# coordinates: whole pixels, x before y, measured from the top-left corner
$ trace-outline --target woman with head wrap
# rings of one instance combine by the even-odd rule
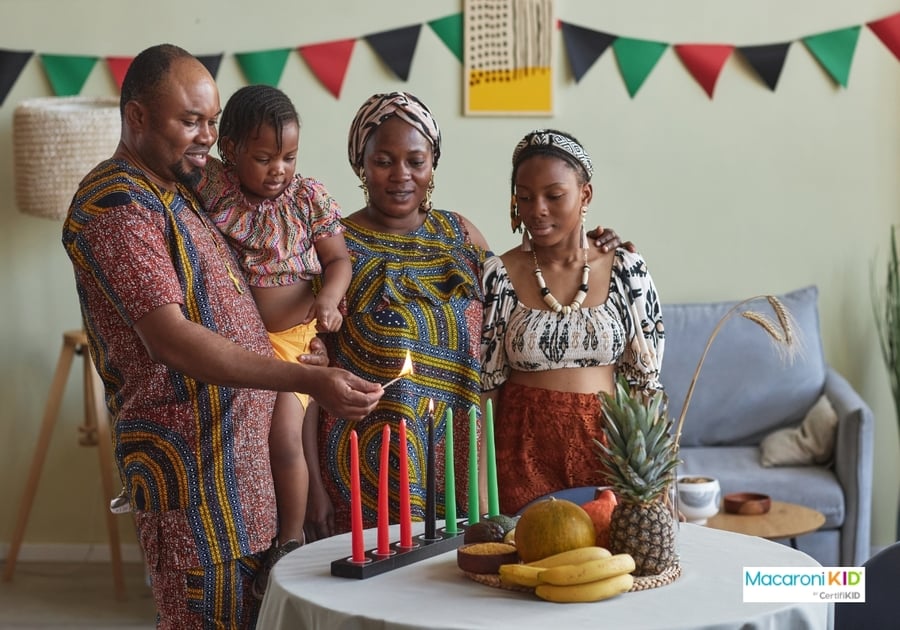
[[[583,224],[592,198],[592,161],[575,137],[557,130],[543,129],[530,132],[517,145],[513,153],[511,214],[513,231],[524,228],[522,245],[485,261],[483,273],[485,323],[482,340],[482,386],[495,405],[495,435],[500,512],[512,515],[536,497],[567,487],[602,485],[593,451],[601,411],[597,391],[613,392],[616,373],[649,390],[660,389],[659,374],[665,340],[659,297],[642,256],[621,247],[607,253],[587,245]]]
[[[349,530],[349,443],[351,430],[358,432],[364,524],[376,525],[380,451],[383,425],[390,424],[392,439],[390,497],[391,522],[398,519],[397,438],[401,417],[406,420],[412,517],[420,521],[425,510],[427,418],[434,418],[436,461],[442,463],[446,410],[456,417],[457,444],[466,444],[468,409],[479,404],[480,334],[482,318],[481,269],[488,246],[482,234],[468,220],[454,212],[432,209],[431,195],[441,148],[441,131],[427,107],[410,93],[375,94],[360,108],[350,127],[348,150],[350,164],[359,179],[367,205],[344,219],[344,236],[351,255],[352,279],[344,305],[344,325],[338,333],[325,335],[331,361],[382,384],[397,376],[408,352],[415,372],[386,388],[383,399],[374,412],[359,423],[326,413],[319,419],[318,462],[310,461],[310,504],[307,533],[313,539]],[[462,481],[466,473],[464,449],[457,448],[456,471]],[[443,465],[437,466],[437,506],[443,506]],[[457,483],[459,505],[465,505],[465,483]]]
[[[400,420],[405,418],[412,518],[421,521],[425,510],[427,418],[433,419],[436,448],[436,517],[444,517],[444,442],[447,412],[454,418],[455,443],[462,446],[468,442],[468,409],[480,403],[480,338],[483,314],[481,276],[489,245],[474,225],[458,213],[433,208],[431,199],[441,150],[441,130],[427,107],[411,93],[396,92],[373,95],[360,107],[350,127],[347,156],[365,197],[365,207],[344,218],[345,238],[352,262],[352,278],[344,304],[344,324],[338,333],[324,335],[332,363],[381,384],[396,377],[409,352],[414,373],[387,387],[375,411],[359,423],[329,414],[321,415],[317,436],[306,435],[305,452],[319,455],[309,460],[310,488],[306,533],[310,540],[349,530],[349,433],[355,429],[359,440],[363,518],[366,527],[376,525],[379,463],[383,425],[390,424],[392,434],[390,493],[390,522],[398,522],[399,508],[396,446]],[[454,452],[457,506],[467,506],[467,450],[458,446]],[[598,247],[614,246],[620,241],[613,231],[598,230]]]

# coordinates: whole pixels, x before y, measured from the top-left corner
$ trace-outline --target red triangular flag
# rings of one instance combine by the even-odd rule
[[[734,45],[702,44],[675,44],[674,49],[688,70],[711,98],[718,78],[722,68],[734,49]]]
[[[107,65],[119,89],[121,89],[125,75],[134,57],[107,57],[106,59]]]
[[[900,59],[900,12],[882,19],[867,23],[867,25],[872,31],[897,58]]]
[[[343,83],[355,43],[356,39],[353,38],[298,47],[298,51],[315,75],[335,97],[339,98]]]

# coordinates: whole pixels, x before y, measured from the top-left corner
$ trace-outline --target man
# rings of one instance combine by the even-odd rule
[[[161,45],[146,49],[134,59],[123,81],[120,106],[123,130],[115,154],[88,173],[74,198],[63,231],[63,243],[72,262],[91,352],[105,386],[107,403],[114,417],[115,451],[150,574],[160,628],[241,628],[254,626],[258,604],[249,592],[262,555],[276,534],[276,510],[267,447],[267,435],[276,391],[308,392],[324,407],[347,418],[360,419],[372,410],[384,390],[343,370],[327,368],[322,344],[304,365],[275,359],[258,313],[232,253],[191,192],[216,141],[220,101],[214,79],[198,60],[177,46]]]

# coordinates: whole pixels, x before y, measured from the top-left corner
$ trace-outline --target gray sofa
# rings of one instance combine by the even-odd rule
[[[819,531],[798,538],[798,547],[826,566],[858,566],[869,557],[874,423],[873,413],[848,382],[825,362],[820,335],[816,287],[810,286],[779,297],[795,319],[804,351],[791,363],[783,362],[767,333],[758,325],[739,316],[731,317],[713,342],[695,388],[683,429],[679,474],[712,475],[719,479],[723,494],[742,491],[764,492],[774,499],[802,504],[817,509],[825,515],[825,523]],[[669,397],[669,414],[677,420],[699,358],[716,323],[735,302],[662,304],[667,337],[661,378]],[[760,461],[760,441],[775,429],[798,425],[824,392],[839,418],[833,462],[827,465],[763,467]],[[767,302],[763,299],[748,306],[775,319]]]

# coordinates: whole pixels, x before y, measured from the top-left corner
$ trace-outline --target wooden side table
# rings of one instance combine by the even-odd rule
[[[772,501],[769,512],[757,515],[746,515],[732,514],[721,511],[706,522],[708,527],[770,539],[790,539],[792,547],[797,548],[797,537],[816,531],[825,523],[825,517],[821,512],[805,506],[788,502]]]

